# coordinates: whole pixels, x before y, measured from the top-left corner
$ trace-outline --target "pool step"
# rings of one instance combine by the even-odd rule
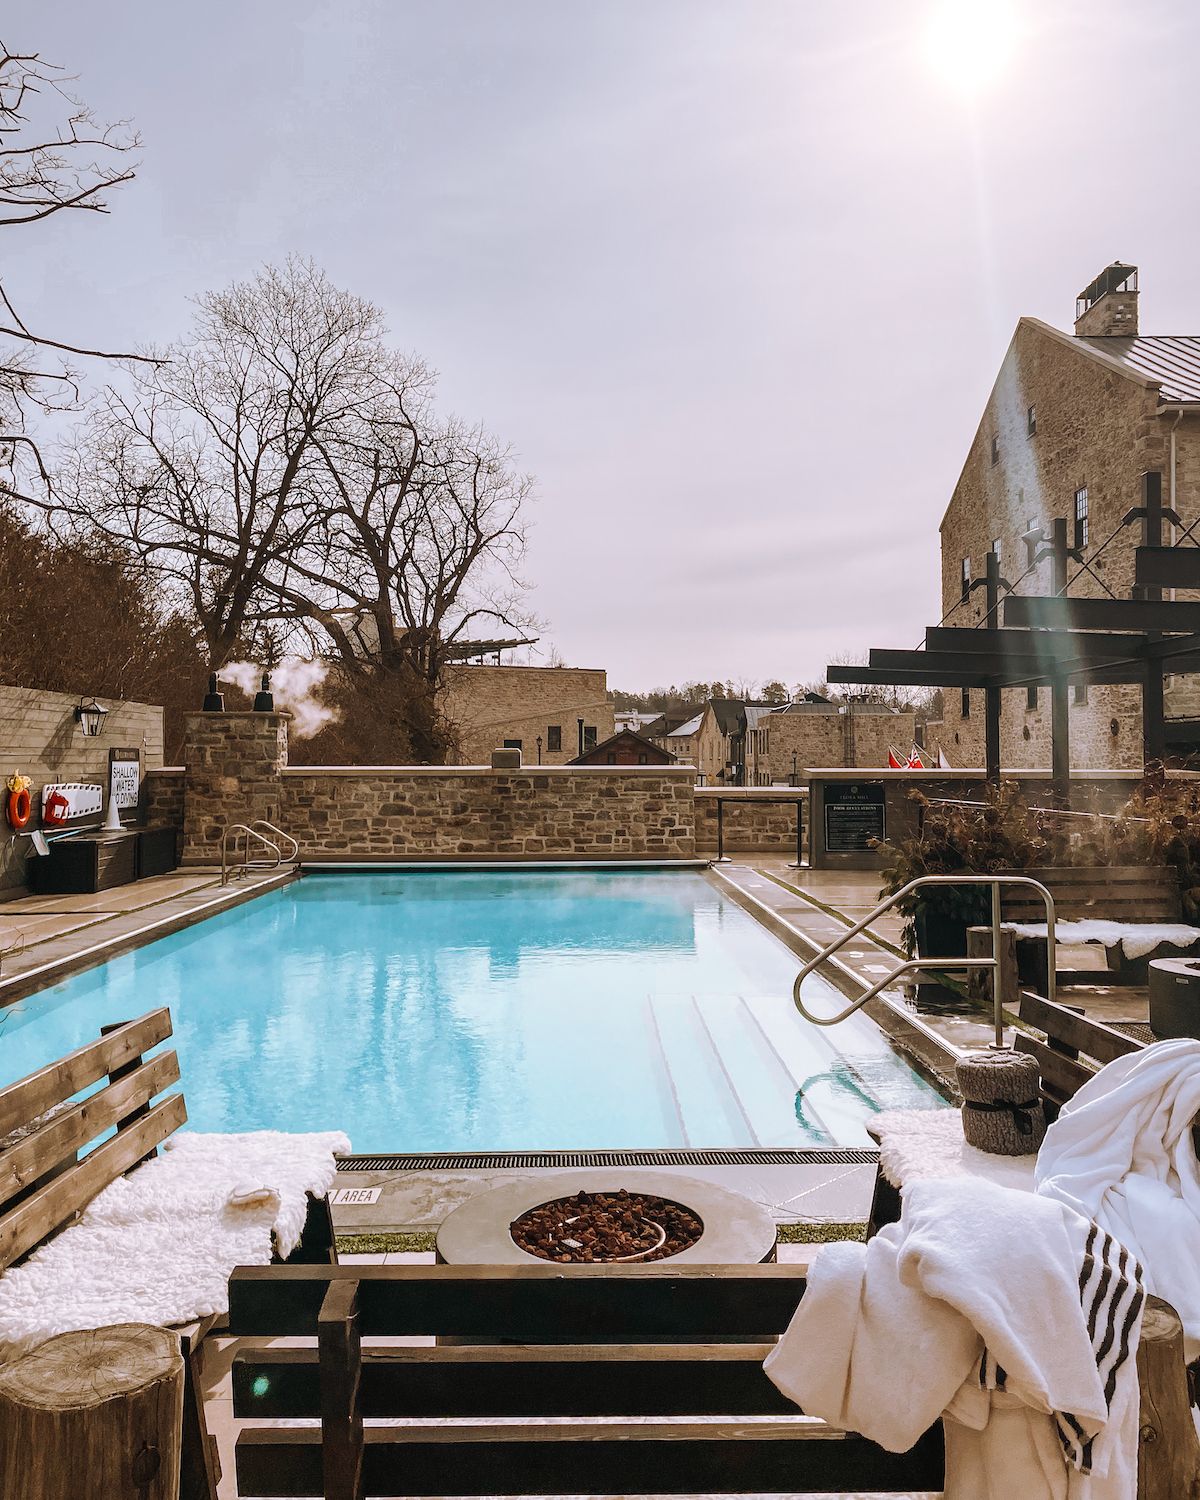
[[[795,1080],[779,1054],[756,1025],[741,999],[722,995],[698,995],[696,999],[697,1009],[731,1079],[733,1088],[758,1140],[764,1144],[781,1145],[797,1140],[797,1123],[794,1106]]]
[[[743,1106],[734,1083],[690,995],[659,995],[649,998],[650,1009],[662,1049],[662,1055],[687,1145],[701,1147],[727,1141],[741,1148],[762,1145]]]

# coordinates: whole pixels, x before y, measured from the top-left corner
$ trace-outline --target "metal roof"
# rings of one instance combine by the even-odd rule
[[[682,725],[671,731],[664,737],[668,738],[675,737],[688,737],[698,732],[704,717],[704,711]]]
[[[1128,365],[1139,373],[1161,383],[1161,399],[1171,402],[1200,402],[1200,336],[1163,335],[1159,336],[1132,336],[1078,337],[1079,342]]]

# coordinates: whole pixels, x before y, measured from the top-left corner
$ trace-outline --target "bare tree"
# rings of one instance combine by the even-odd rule
[[[137,166],[130,154],[138,149],[141,140],[125,121],[103,125],[69,89],[74,80],[35,53],[20,53],[0,44],[0,229],[28,227],[65,213],[107,214],[109,192],[133,179]],[[25,322],[7,285],[0,279],[0,470],[0,499],[28,499],[32,490],[43,498],[49,487],[49,472],[31,425],[33,413],[69,410],[80,402],[80,383],[71,357],[121,358],[34,330]]]
[[[322,548],[307,560],[299,548],[292,572],[305,571],[317,597],[336,595],[336,609],[314,610],[314,616],[330,633],[344,670],[408,683],[406,733],[415,755],[426,761],[444,757],[449,726],[440,721],[437,696],[445,668],[466,641],[498,628],[523,629],[531,622],[522,605],[525,586],[519,575],[526,543],[525,517],[534,481],[516,469],[511,453],[482,429],[455,422],[427,426],[415,417],[406,391],[396,389],[393,403],[376,413],[370,435],[373,445],[345,444],[325,452],[336,497],[322,527],[312,533],[325,539]],[[339,622],[355,622],[353,633]]]
[[[110,386],[76,448],[70,482],[61,482],[52,510],[80,533],[133,544],[169,606],[194,618],[212,670],[248,653],[268,663],[284,651],[308,649],[337,662],[345,701],[374,702],[410,753],[425,761],[443,758],[449,734],[438,713],[438,690],[446,663],[473,634],[522,625],[524,514],[533,482],[517,471],[510,453],[481,429],[435,418],[431,375],[421,361],[388,348],[379,309],[334,287],[311,263],[293,260],[228,290],[200,298],[193,335],[165,351],[161,364],[132,371],[132,393]]]
[[[297,621],[314,616],[317,599],[298,561],[319,551],[318,529],[327,525],[329,478],[323,452],[361,426],[381,396],[381,371],[388,368],[381,315],[372,304],[335,288],[309,261],[293,260],[228,289],[199,297],[192,336],[166,350],[161,364],[134,372],[131,394],[110,386],[77,450],[69,498],[57,498],[56,515],[68,514],[77,527],[131,541],[169,598],[194,617],[213,671],[248,649],[268,658],[283,648]]]

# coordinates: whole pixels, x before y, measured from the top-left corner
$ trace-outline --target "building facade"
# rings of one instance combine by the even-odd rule
[[[947,626],[979,626],[985,613],[983,591],[969,586],[984,575],[989,551],[999,556],[1001,577],[1020,595],[1052,594],[1051,560],[1036,561],[1040,540],[1061,517],[1080,558],[1069,565],[1067,594],[1076,597],[1130,597],[1134,583],[1134,551],[1141,539],[1140,526],[1121,522],[1140,501],[1140,474],[1150,469],[1163,475],[1163,500],[1188,527],[1200,517],[1200,336],[1139,334],[1137,268],[1119,263],[1109,267],[1079,296],[1073,334],[1029,317],[1019,320],[941,525],[942,613]],[[1140,689],[1135,686],[1076,686],[1070,695],[1071,763],[1080,768],[1137,768],[1142,762]],[[1002,694],[1001,765],[1042,769],[1050,764],[1050,695],[1048,690],[1009,688]],[[984,693],[982,689],[946,689],[943,721],[928,726],[929,744],[956,766],[981,765],[984,757]],[[1194,677],[1165,678],[1166,713],[1186,739],[1186,721],[1200,713],[1200,686]]]
[[[461,765],[487,765],[494,748],[520,748],[525,764],[563,765],[614,735],[614,714],[603,669],[455,664],[445,669],[441,707],[455,730],[457,750],[449,763]]]
[[[675,764],[675,758],[670,752],[629,728],[618,728],[615,734],[572,760],[570,765],[609,766],[662,766]]]

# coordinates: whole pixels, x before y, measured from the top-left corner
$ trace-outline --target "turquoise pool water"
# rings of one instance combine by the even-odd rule
[[[799,1018],[789,996],[798,961],[760,925],[696,872],[316,874],[117,958],[0,1012],[0,1083],[16,1078],[98,1035],[100,1026],[167,1004],[172,1012],[190,1123],[196,1129],[344,1129],[357,1152],[613,1148],[855,1145],[868,1142],[863,1123],[878,1108],[935,1106],[942,1101],[861,1014],[826,1031]],[[834,1010],[841,998],[814,975],[813,1004]]]

